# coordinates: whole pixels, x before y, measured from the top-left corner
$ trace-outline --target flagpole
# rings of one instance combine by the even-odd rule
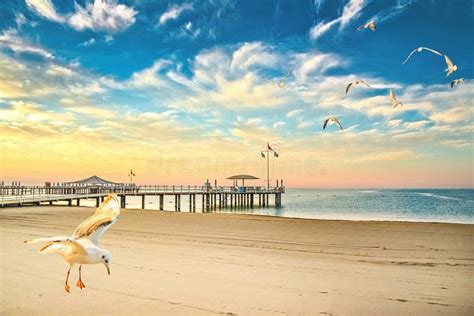
[[[270,185],[269,174],[269,157],[270,153],[268,149],[267,151],[267,188],[268,190],[270,186],[269,183]]]

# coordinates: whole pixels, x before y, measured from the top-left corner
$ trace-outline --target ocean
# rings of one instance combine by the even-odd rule
[[[282,207],[276,208],[272,206],[263,208],[256,207],[251,208],[218,209],[212,212],[264,215],[295,218],[346,220],[410,221],[425,222],[465,223],[474,224],[474,189],[409,189],[359,190],[353,189],[349,190],[337,189],[287,189],[282,198]],[[141,202],[140,197],[127,197],[127,208],[141,208]],[[158,209],[158,197],[148,196],[146,202],[145,209]],[[174,211],[173,197],[168,197],[165,201],[165,210]],[[182,212],[190,211],[187,197],[183,196],[181,204]],[[201,200],[196,196],[196,204],[197,212],[201,212]],[[270,198],[270,204],[275,203]],[[90,201],[91,207],[94,202]]]

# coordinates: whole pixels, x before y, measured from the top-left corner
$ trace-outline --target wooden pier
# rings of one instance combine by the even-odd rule
[[[127,197],[134,196],[141,197],[141,208],[145,209],[146,196],[158,196],[158,210],[164,210],[164,201],[166,196],[174,197],[174,210],[178,212],[183,210],[181,203],[183,195],[188,197],[188,212],[196,212],[196,195],[199,199],[202,212],[207,212],[224,208],[240,208],[267,207],[271,206],[282,207],[282,195],[285,191],[285,187],[281,186],[268,188],[262,187],[203,186],[141,186],[129,185],[108,187],[92,186],[78,186],[74,187],[62,185],[50,186],[8,186],[0,186],[0,207],[8,207],[26,205],[39,205],[46,204],[53,205],[59,202],[66,202],[70,206],[81,206],[81,200],[90,199],[95,199],[97,207],[108,193],[116,193],[120,198],[122,208],[126,208]]]

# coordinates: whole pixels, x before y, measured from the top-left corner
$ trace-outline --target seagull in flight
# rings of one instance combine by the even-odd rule
[[[323,130],[325,130],[326,126],[329,124],[336,124],[341,130],[342,131],[344,130],[342,126],[337,117],[333,116],[328,118],[324,121]]]
[[[402,64],[403,65],[408,61],[415,52],[423,52],[421,51],[425,50],[429,51],[437,55],[442,56],[444,55],[442,54],[437,51],[430,48],[424,47],[419,47],[413,50]]]
[[[447,65],[448,68],[446,70],[446,77],[450,75],[458,69],[459,68],[455,65],[453,63],[447,55],[444,55],[445,61]]]
[[[460,84],[464,84],[465,83],[464,78],[460,78],[458,79],[452,80],[450,86],[451,84],[451,89],[455,86]]]
[[[359,84],[364,84],[368,87],[371,88],[371,86],[363,80],[358,80],[351,82],[348,84],[347,83],[346,90],[346,95],[353,84],[355,86]]]
[[[76,229],[71,237],[61,236],[34,239],[29,241],[25,241],[25,243],[44,243],[45,245],[38,251],[44,254],[57,253],[61,255],[69,265],[65,283],[65,290],[68,294],[70,289],[68,282],[71,269],[74,264],[79,264],[79,279],[75,285],[82,290],[85,286],[81,278],[81,269],[83,264],[96,264],[100,263],[104,264],[110,276],[110,270],[109,265],[111,261],[111,253],[107,250],[99,247],[99,239],[107,229],[119,220],[120,210],[119,201],[116,194],[109,194],[96,211],[95,214],[83,221]]]
[[[277,81],[275,82],[271,80],[265,78],[265,80],[273,84],[275,84],[280,88],[284,88],[286,86],[286,82],[292,73],[292,69],[290,69],[286,75],[282,77]]]
[[[375,32],[376,31],[375,20],[372,20],[358,27],[357,30],[362,30],[368,28],[370,28],[370,30]]]
[[[395,109],[398,106],[403,106],[403,105],[400,101],[399,102],[396,98],[394,93],[392,89],[390,89],[390,94],[389,96],[393,106]]]

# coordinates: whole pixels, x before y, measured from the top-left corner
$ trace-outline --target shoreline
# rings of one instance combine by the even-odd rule
[[[355,218],[354,219],[342,218],[311,218],[299,217],[281,216],[265,214],[251,213],[240,212],[237,210],[246,210],[245,208],[239,209],[232,209],[228,208],[229,211],[212,211],[208,213],[203,213],[202,210],[197,208],[198,212],[194,213],[190,213],[186,210],[179,212],[172,210],[142,209],[140,208],[127,208],[124,210],[131,211],[161,212],[170,213],[178,213],[201,214],[209,214],[220,215],[224,214],[233,215],[242,215],[275,218],[302,220],[329,221],[365,222],[410,223],[421,223],[444,224],[474,225],[474,218],[471,222],[451,221],[431,220],[409,219],[404,220],[396,219],[379,219],[363,218],[359,219]],[[27,208],[31,207],[34,208],[41,207],[62,208],[67,207],[64,205],[43,205],[39,206],[35,205],[26,205],[19,208]],[[67,206],[70,208],[79,208],[96,209],[95,206],[80,205],[82,206]],[[258,207],[254,207],[254,209],[259,209]],[[270,207],[267,209],[271,209],[275,207]],[[11,208],[17,208],[19,207],[8,207]],[[222,210],[226,210],[224,207]]]

